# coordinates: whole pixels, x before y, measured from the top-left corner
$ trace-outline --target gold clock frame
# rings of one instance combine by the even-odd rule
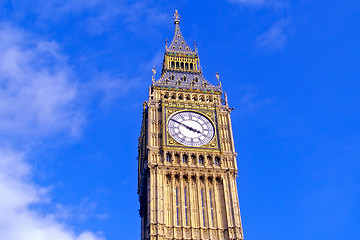
[[[218,135],[218,129],[217,125],[216,112],[215,110],[195,109],[184,108],[174,107],[164,107],[163,122],[166,124],[163,124],[163,133],[165,133],[165,137],[163,139],[163,146],[173,148],[171,147],[178,148],[189,148],[202,149],[220,150],[220,147]],[[189,111],[194,112],[202,115],[205,117],[213,124],[214,128],[214,135],[212,139],[207,143],[203,145],[199,146],[187,146],[178,142],[172,137],[168,131],[168,122],[171,116],[174,114],[182,112],[187,112]]]

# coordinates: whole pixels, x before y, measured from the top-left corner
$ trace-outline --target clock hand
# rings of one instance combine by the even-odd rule
[[[170,119],[173,121],[181,125],[190,130],[194,130],[194,129],[186,125],[185,124],[178,121],[174,119]]]
[[[183,126],[188,129],[197,133],[202,133],[202,132],[191,127],[186,125],[185,124],[178,121],[174,119],[170,119],[173,121]]]

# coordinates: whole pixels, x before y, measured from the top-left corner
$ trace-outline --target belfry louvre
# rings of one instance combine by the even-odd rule
[[[228,239],[239,240],[243,239],[243,235],[236,182],[237,167],[230,115],[232,110],[229,106],[226,95],[222,90],[219,74],[216,74],[217,84],[213,85],[204,78],[199,62],[198,52],[195,43],[194,51],[186,42],[180,30],[180,16],[176,10],[174,16],[175,30],[174,37],[170,45],[166,46],[160,79],[155,79],[156,71],[153,67],[152,83],[149,89],[149,99],[143,103],[143,116],[138,151],[138,190],[140,205],[141,229],[141,240],[170,239]]]

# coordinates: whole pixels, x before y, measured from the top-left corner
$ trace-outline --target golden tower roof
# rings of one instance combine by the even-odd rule
[[[188,89],[205,91],[213,91],[222,92],[221,85],[214,86],[204,78],[200,65],[199,57],[197,52],[197,48],[194,50],[189,47],[180,30],[179,23],[180,25],[180,16],[176,10],[173,16],[175,27],[174,37],[169,47],[166,46],[160,80],[159,78],[156,82],[154,77],[152,86],[159,87],[163,87],[181,89]],[[153,68],[153,74],[156,73]]]

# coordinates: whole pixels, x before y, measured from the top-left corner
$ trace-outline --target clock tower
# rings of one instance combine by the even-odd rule
[[[216,74],[217,84],[213,85],[204,78],[199,62],[198,52],[195,43],[193,50],[186,42],[180,30],[180,17],[176,10],[174,15],[175,31],[174,37],[170,45],[166,44],[161,75],[159,79],[155,79],[156,71],[153,67],[152,83],[149,89],[149,99],[143,103],[143,116],[138,151],[138,191],[140,204],[141,230],[141,240],[180,239],[223,239],[242,240],[243,236],[236,182],[237,168],[230,114],[232,110],[228,105],[226,94],[222,90],[219,74]]]

